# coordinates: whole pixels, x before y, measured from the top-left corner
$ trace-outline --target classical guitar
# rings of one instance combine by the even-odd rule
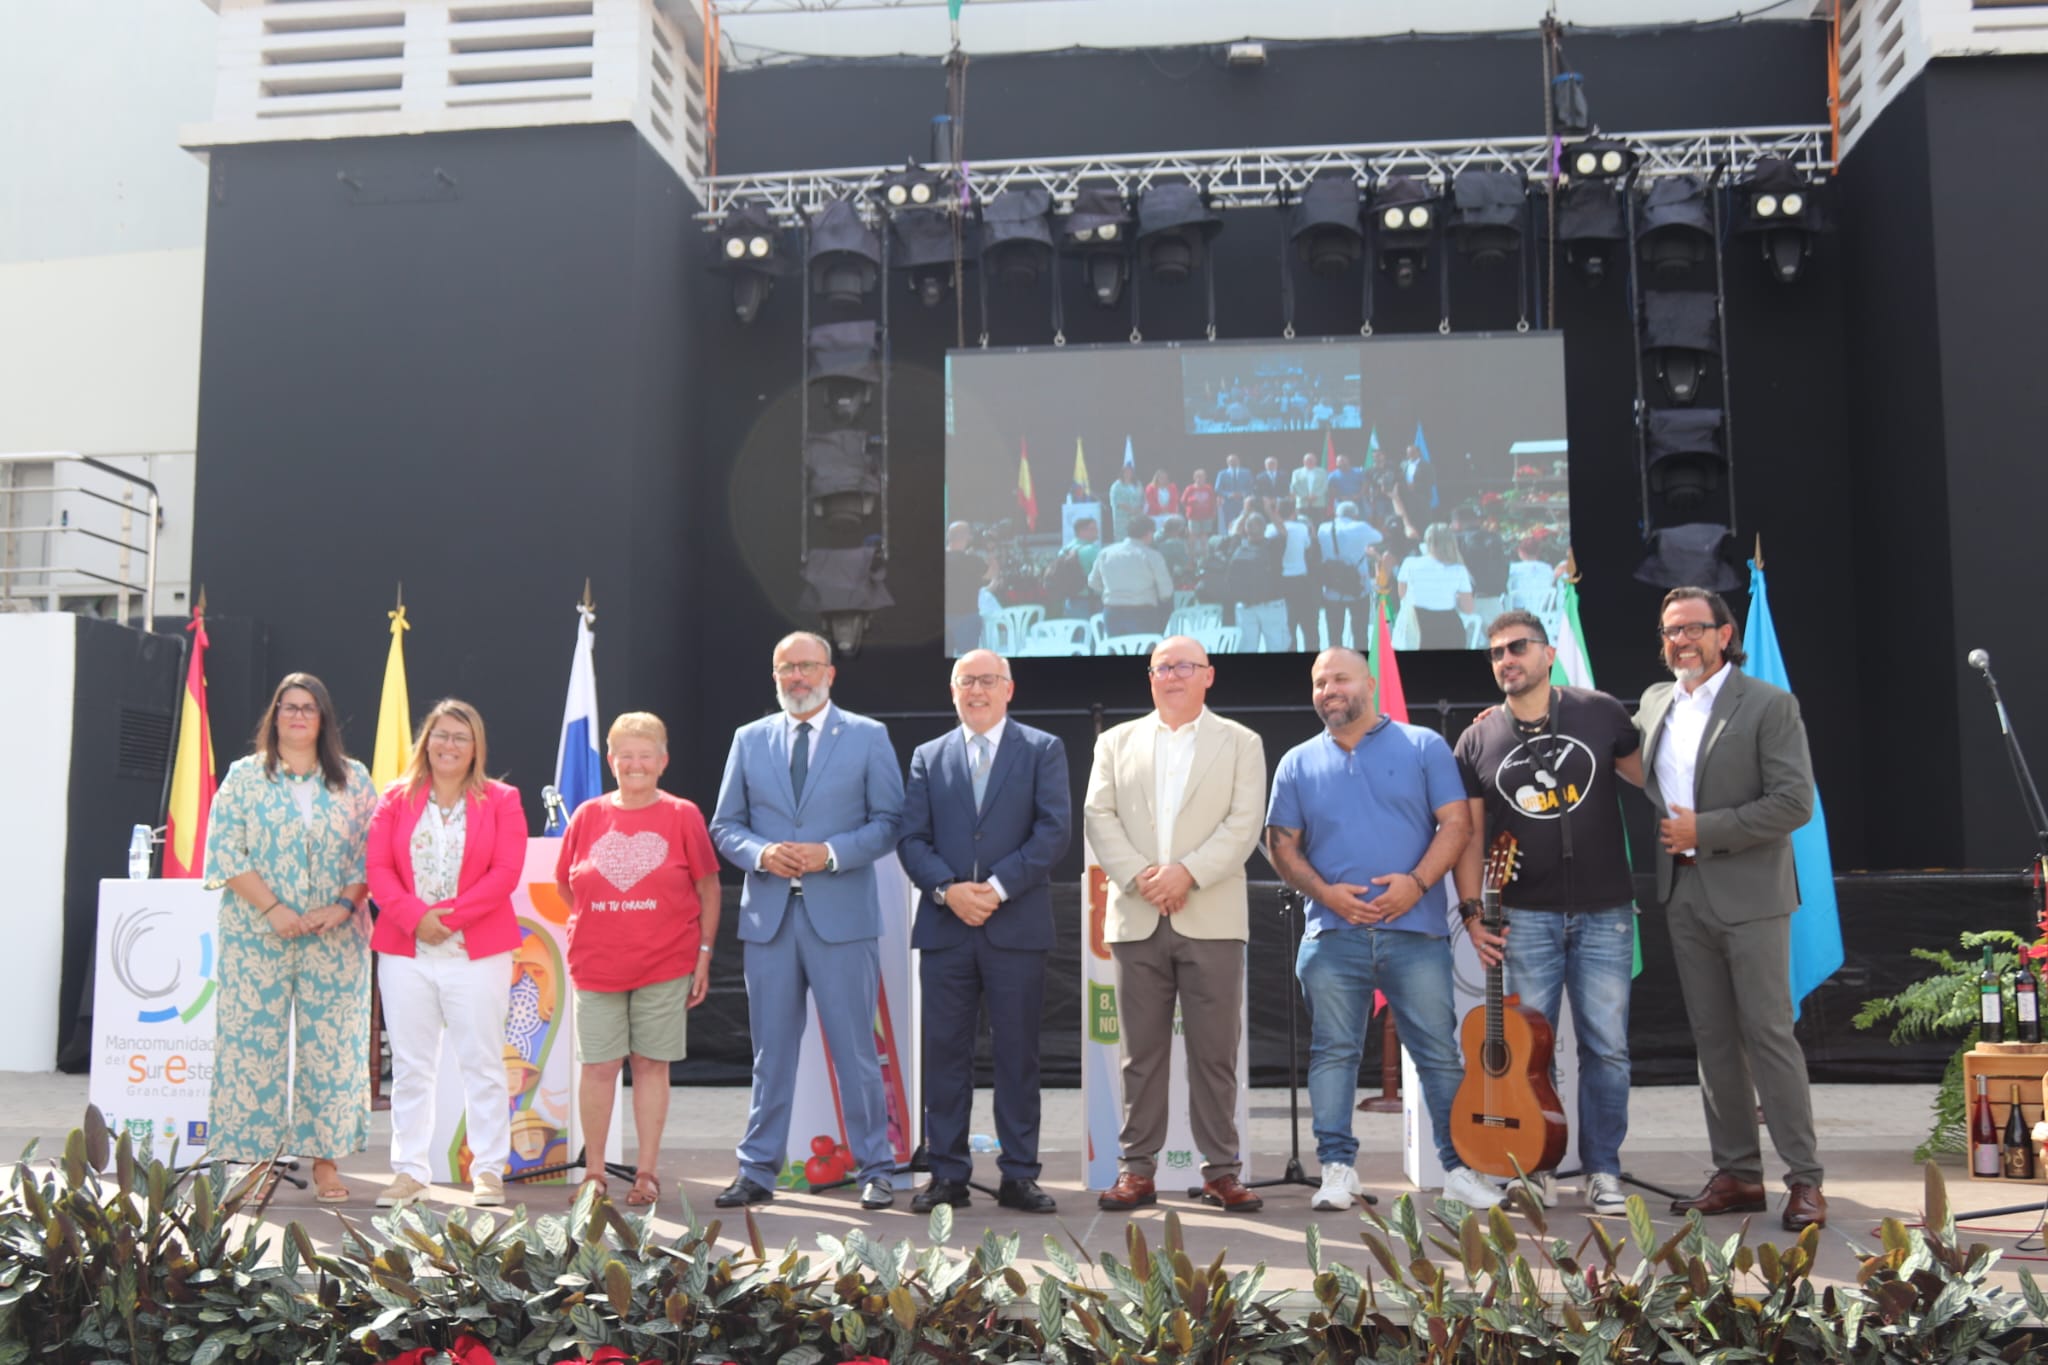
[[[1555,1169],[1564,1154],[1569,1133],[1550,1074],[1554,1041],[1552,1027],[1539,1011],[1521,1004],[1516,996],[1503,996],[1503,967],[1497,963],[1486,971],[1486,1003],[1469,1011],[1460,1032],[1466,1071],[1452,1108],[1452,1139],[1459,1156],[1474,1170],[1497,1177]],[[1502,924],[1501,892],[1514,875],[1519,850],[1513,836],[1504,832],[1497,836],[1487,858],[1482,889],[1482,923],[1496,934]]]

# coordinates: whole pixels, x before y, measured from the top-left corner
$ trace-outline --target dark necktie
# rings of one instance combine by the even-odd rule
[[[796,728],[796,735],[792,750],[790,772],[794,796],[801,799],[809,767],[811,722],[803,721]]]

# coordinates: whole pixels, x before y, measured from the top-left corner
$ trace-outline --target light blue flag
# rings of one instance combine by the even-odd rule
[[[1801,903],[1790,920],[1790,987],[1795,1020],[1799,1015],[1802,999],[1843,964],[1844,955],[1824,811],[1816,785],[1811,819],[1791,836]],[[1748,656],[1744,669],[1754,677],[1791,690],[1768,602],[1764,570],[1751,560],[1750,604],[1742,640]]]
[[[555,783],[566,809],[573,813],[582,802],[601,795],[603,790],[599,745],[600,730],[593,656],[593,609],[586,604],[578,606],[579,623],[559,745]]]

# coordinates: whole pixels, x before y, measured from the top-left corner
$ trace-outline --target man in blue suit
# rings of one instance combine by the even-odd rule
[[[942,1203],[969,1206],[969,1130],[974,1078],[974,1038],[981,1001],[987,1001],[992,1037],[995,1124],[1001,1147],[998,1204],[1028,1212],[1054,1213],[1055,1201],[1037,1184],[1040,1107],[1039,1042],[1047,954],[1055,938],[1048,879],[1071,838],[1071,796],[1064,747],[1051,735],[1006,718],[1014,686],[1007,661],[992,651],[976,649],[955,661],[950,689],[962,726],[917,748],[911,762],[899,856],[919,894],[911,945],[921,951],[925,1133],[933,1180],[913,1198],[913,1209],[925,1213]]]
[[[835,676],[829,642],[811,633],[784,637],[772,655],[779,713],[743,726],[734,735],[710,830],[719,853],[746,873],[739,920],[754,1047],[752,1096],[746,1134],[737,1148],[739,1175],[715,1200],[720,1208],[768,1202],[784,1164],[794,1087],[806,1018],[805,990],[814,998],[832,1060],[850,1149],[858,1164],[863,1208],[892,1206],[894,1155],[888,1138],[885,1093],[872,1029],[879,997],[881,919],[872,864],[895,847],[904,790],[885,726],[831,705],[830,689]]]

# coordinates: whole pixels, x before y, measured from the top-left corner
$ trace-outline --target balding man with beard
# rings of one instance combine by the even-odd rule
[[[1463,1163],[1451,1141],[1451,1107],[1462,1077],[1454,1005],[1447,878],[1471,834],[1471,817],[1453,751],[1438,733],[1378,714],[1375,683],[1362,653],[1332,648],[1317,656],[1312,669],[1312,701],[1326,731],[1289,751],[1277,767],[1267,823],[1271,859],[1285,882],[1311,901],[1296,970],[1313,1015],[1308,1087],[1323,1182],[1311,1205],[1325,1211],[1349,1208],[1357,1188],[1352,1108],[1364,1038],[1375,991],[1385,994],[1401,1039],[1419,1071],[1448,1197],[1480,1209],[1500,1202],[1499,1191]]]

